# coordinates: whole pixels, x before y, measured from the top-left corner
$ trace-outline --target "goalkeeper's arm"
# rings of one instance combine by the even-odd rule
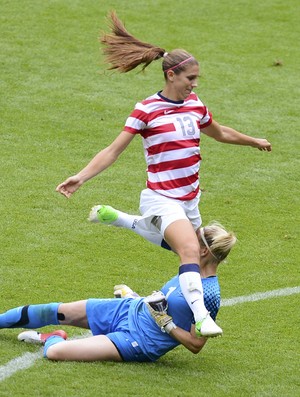
[[[204,346],[208,338],[204,337],[197,337],[195,333],[195,326],[193,325],[192,324],[190,332],[186,331],[178,326],[170,331],[169,334],[171,336],[180,343],[186,348],[190,351],[195,354],[198,354]]]
[[[160,311],[154,310],[147,302],[146,304],[152,317],[156,323],[161,329],[162,331],[167,333],[181,344],[190,351],[195,354],[199,353],[205,344],[207,339],[208,338],[202,337],[197,337],[195,331],[195,326],[192,324],[190,332],[186,331],[183,329],[175,325],[171,316],[168,315],[166,311]]]

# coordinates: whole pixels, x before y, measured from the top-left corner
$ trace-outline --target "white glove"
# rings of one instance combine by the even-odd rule
[[[172,317],[167,314],[168,303],[164,294],[160,291],[154,291],[151,295],[147,296],[144,300],[149,310],[152,317],[156,323],[160,328],[162,332],[166,332],[169,334],[173,329],[177,328],[173,321]]]
[[[120,284],[122,285],[115,285],[114,288],[114,297],[117,298],[138,298],[139,296],[138,294],[134,292],[131,288],[124,284]]]

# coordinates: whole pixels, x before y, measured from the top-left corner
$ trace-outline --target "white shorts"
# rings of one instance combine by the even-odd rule
[[[142,217],[138,222],[139,226],[155,233],[159,230],[160,234],[164,237],[165,229],[172,223],[178,220],[185,219],[190,221],[195,231],[202,225],[202,221],[199,209],[200,194],[192,200],[184,201],[174,199],[163,196],[150,189],[145,189],[141,192],[140,199],[140,210]],[[159,217],[159,223],[152,222],[154,217]]]

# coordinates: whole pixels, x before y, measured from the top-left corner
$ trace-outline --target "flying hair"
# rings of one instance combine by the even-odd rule
[[[114,11],[111,11],[108,17],[110,24],[111,33],[105,33],[99,38],[103,46],[103,51],[107,63],[111,65],[109,68],[111,70],[115,69],[121,73],[125,73],[135,68],[140,65],[143,65],[142,70],[143,70],[153,61],[163,57],[166,51],[162,48],[139,40],[129,33],[126,29],[124,25],[119,19]]]
[[[103,52],[106,62],[110,65],[108,70],[117,70],[118,72],[125,73],[130,71],[143,64],[142,71],[151,63],[155,60],[163,58],[162,67],[165,79],[167,79],[167,72],[171,70],[176,74],[178,74],[184,70],[188,64],[198,64],[197,60],[190,54],[186,51],[181,49],[176,49],[168,53],[164,48],[141,41],[129,33],[122,22],[119,19],[115,11],[111,11],[108,15],[108,20],[110,31],[109,33],[102,33],[99,39],[103,47]]]

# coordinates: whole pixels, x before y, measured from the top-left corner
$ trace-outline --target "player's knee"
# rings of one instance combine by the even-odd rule
[[[187,260],[190,261],[195,261],[199,260],[200,256],[200,248],[198,242],[189,241],[191,242],[186,242],[186,243],[182,245],[178,251],[178,255],[179,255],[182,261],[186,262]]]
[[[57,347],[57,345],[51,345],[47,350],[45,354],[45,357],[50,360],[52,360],[59,361],[64,359],[61,351]]]

